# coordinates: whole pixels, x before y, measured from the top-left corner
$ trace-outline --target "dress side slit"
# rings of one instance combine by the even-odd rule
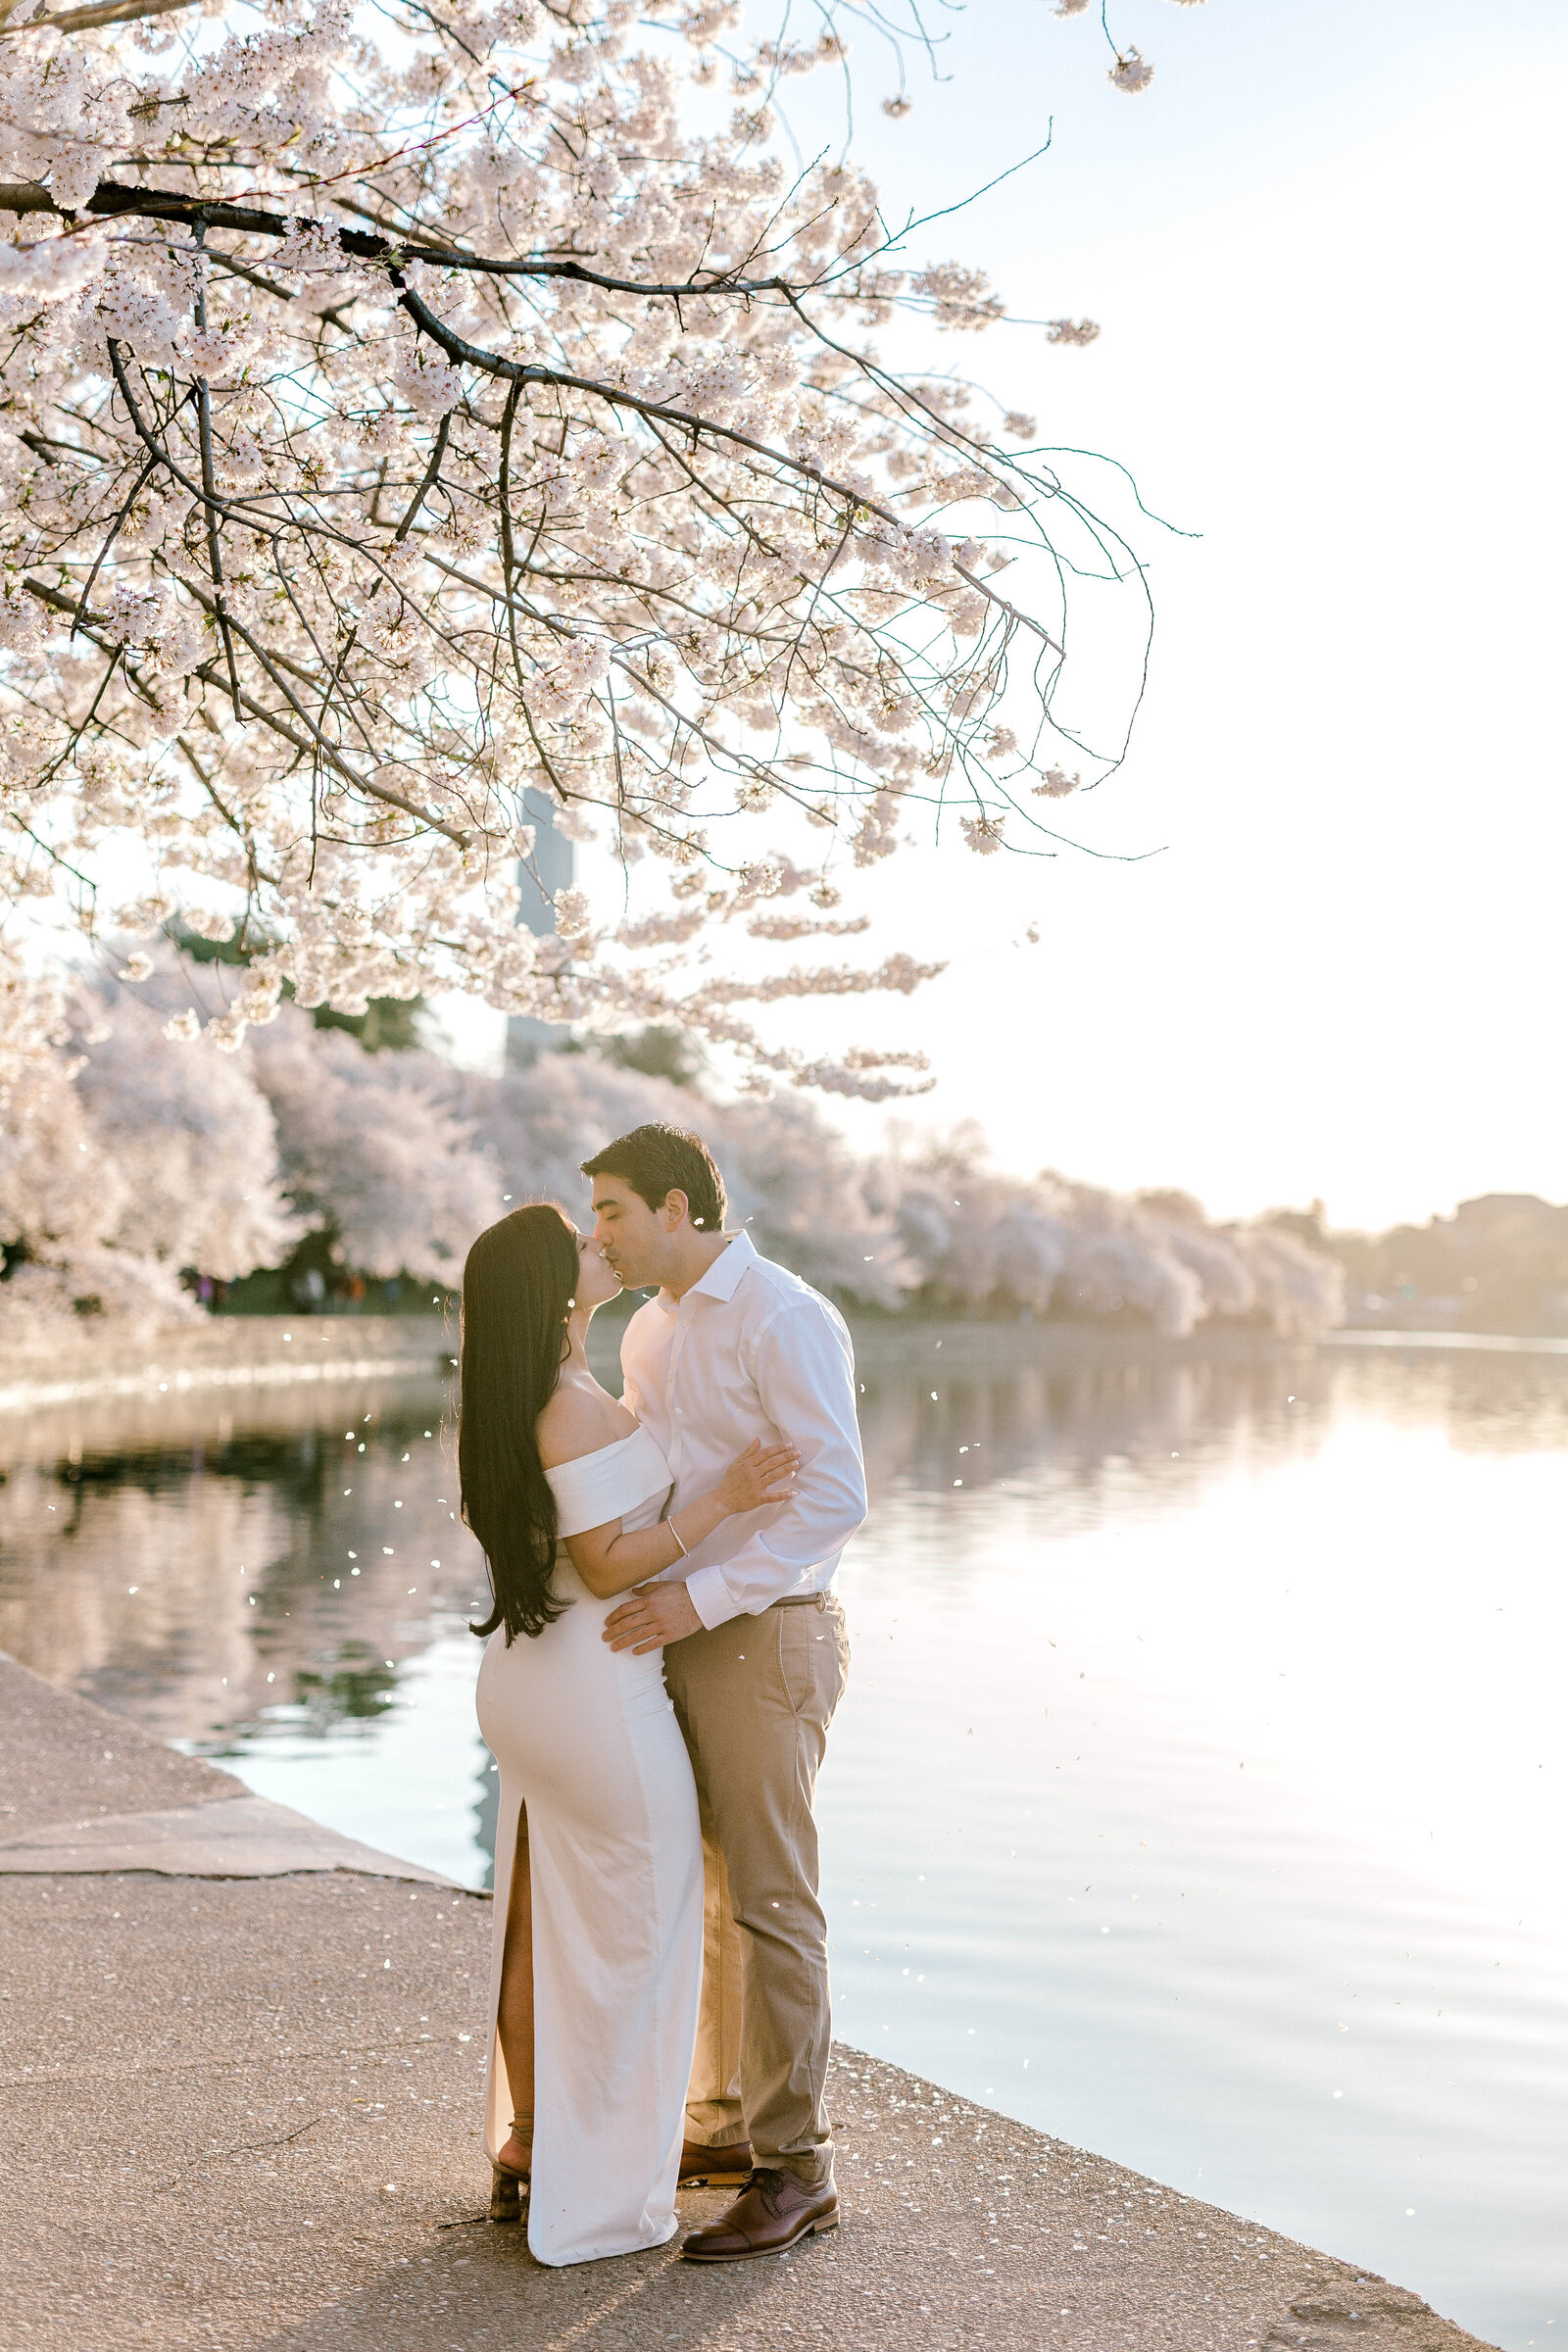
[[[526,1804],[519,1806],[510,1886],[497,2027],[512,2117],[532,2116],[534,2101],[534,2038],[535,2031],[532,1895]]]

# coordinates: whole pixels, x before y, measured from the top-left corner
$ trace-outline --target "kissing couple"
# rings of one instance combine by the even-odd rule
[[[687,2259],[721,2263],[780,2252],[839,2218],[824,2092],[832,2027],[812,1792],[850,1655],[833,1571],[866,1512],[850,1335],[829,1301],[725,1226],[725,1186],[702,1139],[662,1123],[638,1128],[582,1164],[593,1184],[591,1236],[547,1202],[517,1208],[477,1238],[464,1270],[460,1447],[463,1516],[485,1550],[493,1599],[476,1694],[480,1728],[500,1769],[486,2145],[494,2170],[493,2219],[526,2218],[530,2252],[553,2267],[656,2247],[676,2233],[678,2185],[731,2186],[741,2191],[718,2221],[684,2239]],[[585,1344],[592,1313],[623,1288],[658,1287],[624,1329],[620,1402],[590,1372]]]

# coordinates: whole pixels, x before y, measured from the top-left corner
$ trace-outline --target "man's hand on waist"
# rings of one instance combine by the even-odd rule
[[[634,1589],[607,1619],[602,1638],[616,1651],[630,1648],[633,1654],[641,1654],[667,1645],[703,1629],[702,1622],[682,1582],[664,1580]]]

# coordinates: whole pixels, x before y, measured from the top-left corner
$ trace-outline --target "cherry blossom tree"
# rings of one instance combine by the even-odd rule
[[[612,1138],[641,1124],[659,1120],[707,1130],[708,1105],[690,1093],[663,1080],[616,1067],[596,1054],[544,1053],[526,1066],[511,1065],[496,1077],[470,1071],[463,1081],[463,1106],[494,1155],[509,1205],[532,1200],[553,1200],[576,1219],[581,1216],[588,1190],[579,1162]]]
[[[192,1311],[179,1278],[190,1266],[226,1280],[277,1262],[295,1239],[296,1224],[281,1192],[273,1115],[247,1067],[214,1055],[195,1057],[166,1036],[130,989],[108,984],[55,1000],[46,1050],[35,1053],[0,1122],[0,1240],[10,1263],[0,1290],[0,1336],[9,1344],[47,1342],[63,1326],[146,1327],[181,1319]],[[37,1008],[38,991],[24,988],[20,1000]]]
[[[74,1085],[100,1172],[113,1170],[114,1214],[98,1216],[100,1236],[108,1245],[135,1250],[178,1269],[189,1265],[225,1281],[277,1261],[291,1245],[297,1230],[277,1183],[278,1144],[273,1114],[248,1072],[223,1055],[190,1055],[146,1018],[130,988],[88,992],[78,1008],[75,1035],[81,1065]]]
[[[1003,305],[967,263],[910,267],[862,172],[840,153],[795,168],[777,131],[780,90],[890,20],[846,0],[822,0],[808,41],[749,32],[728,0],[118,0],[62,8],[0,0],[0,201],[16,231],[0,252],[0,889],[100,935],[180,919],[252,948],[246,984],[210,1024],[223,1047],[275,1014],[286,986],[304,1007],[458,986],[510,1012],[591,1026],[674,1022],[733,1055],[743,1075],[875,1097],[920,1085],[920,1056],[865,1049],[819,1060],[759,1035],[753,1008],[804,996],[911,990],[940,965],[898,952],[871,962],[808,959],[862,922],[842,909],[846,885],[921,831],[951,857],[1054,849],[1054,805],[1115,766],[1128,711],[1088,737],[1060,707],[1077,580],[1089,572],[1144,600],[1144,571],[1015,416],[953,375],[885,359],[876,338],[985,328]],[[553,936],[516,924],[515,869],[531,856],[530,790],[572,839],[597,839],[610,886],[561,891]],[[1058,319],[1050,340],[1082,345],[1093,322]]]
[[[335,1256],[360,1272],[382,1279],[408,1274],[456,1288],[467,1249],[479,1231],[505,1213],[497,1168],[464,1113],[450,1065],[423,1052],[370,1054],[344,1031],[318,1030],[298,1007],[285,1007],[277,1022],[255,1040],[247,1056],[250,1074],[277,1123],[281,1183],[307,1227],[327,1232]]]
[[[1310,1337],[1344,1320],[1344,1273],[1337,1261],[1265,1217],[1249,1224],[1213,1225],[1191,1197],[1170,1191],[1124,1197],[1047,1172],[1029,1182],[991,1171],[979,1129],[967,1124],[945,1138],[896,1138],[893,1152],[866,1173],[868,1199],[894,1213],[905,1253],[919,1270],[923,1295],[943,1310],[1021,1305],[1043,1315],[1123,1320],[1169,1337],[1184,1337],[1204,1321],[1251,1323],[1283,1336]]]

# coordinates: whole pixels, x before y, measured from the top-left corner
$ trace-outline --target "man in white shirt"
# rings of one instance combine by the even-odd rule
[[[759,1255],[746,1234],[724,1234],[724,1183],[701,1139],[662,1124],[636,1129],[583,1164],[594,1185],[595,1236],[627,1288],[660,1287],[627,1325],[621,1349],[625,1403],[663,1449],[674,1477],[668,1511],[710,1487],[753,1439],[796,1445],[803,1458],[791,1496],[724,1526],[612,1612],[604,1636],[616,1649],[664,1649],[664,1676],[693,1760],[703,1823],[708,1900],[703,2015],[689,2099],[685,2180],[755,2166],[747,2187],[719,2223],[687,2238],[683,2250],[694,2261],[727,2261],[773,2253],[837,2221],[832,2139],[823,2094],[831,2038],[825,1922],[817,1897],[818,1848],[810,1799],[849,1661],[842,1609],[830,1587],[841,1552],[866,1514],[851,1337],[835,1307],[786,1269]]]

